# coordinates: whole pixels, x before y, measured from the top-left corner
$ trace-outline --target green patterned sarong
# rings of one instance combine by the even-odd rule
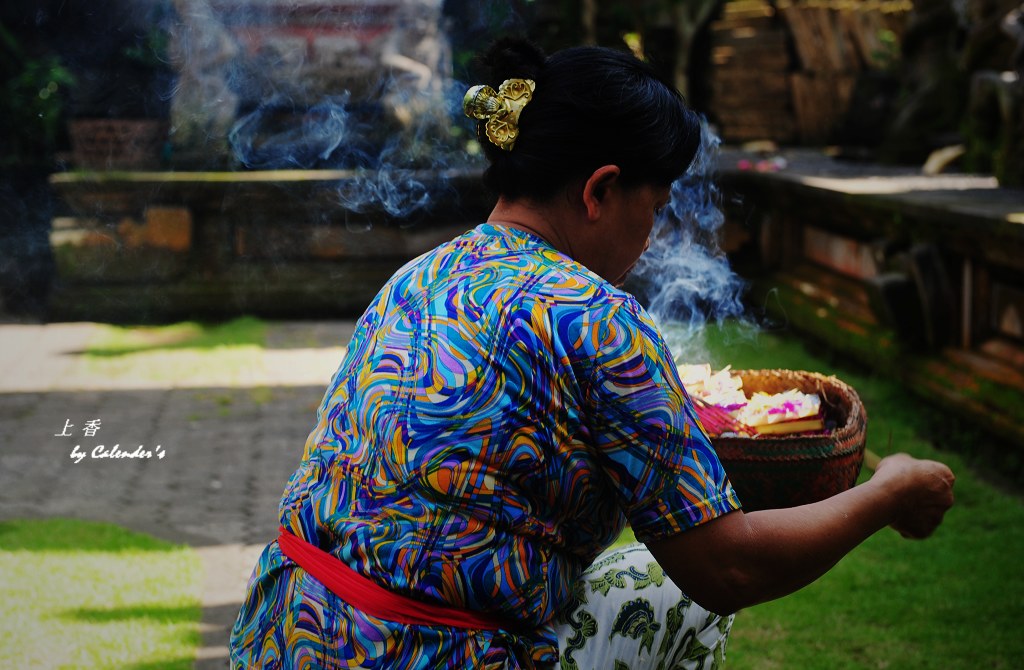
[[[573,602],[560,617],[558,632],[561,670],[640,670],[711,670],[723,667],[727,640],[734,616],[722,617],[706,610],[694,603],[673,584],[643,544],[635,544],[602,553],[575,585]]]

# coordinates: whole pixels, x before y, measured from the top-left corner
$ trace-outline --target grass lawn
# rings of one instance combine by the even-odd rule
[[[738,615],[728,651],[728,670],[776,669],[831,670],[862,668],[923,669],[1016,668],[1024,657],[1024,638],[1018,627],[1024,615],[1024,587],[1021,580],[1024,549],[1024,505],[1019,494],[1005,493],[980,479],[967,464],[973,441],[987,439],[969,431],[939,434],[951,424],[937,411],[920,403],[902,387],[860,369],[844,367],[812,353],[798,341],[762,333],[754,337],[730,328],[708,334],[706,343],[713,367],[798,369],[834,374],[856,388],[868,413],[868,447],[880,455],[900,451],[945,462],[957,473],[956,504],[934,536],[924,541],[907,541],[887,528],[865,542],[816,583],[789,597],[745,610]],[[932,445],[937,435],[944,442],[958,445],[957,452],[939,451]]]
[[[261,347],[265,344],[266,322],[253,317],[240,317],[229,321],[214,323],[184,322],[161,326],[122,326],[103,324],[101,333],[88,345],[85,354],[95,357],[108,357],[147,352],[167,352],[198,349],[203,350],[250,346]]]
[[[947,462],[957,474],[957,503],[933,538],[921,542],[907,541],[888,529],[876,534],[813,585],[789,597],[743,611],[737,618],[728,652],[728,670],[794,669],[798,670],[1015,668],[1024,656],[1024,637],[1016,627],[1024,617],[1021,558],[1024,553],[1024,504],[1019,493],[1008,493],[975,475],[970,454],[986,439],[916,400],[905,388],[858,368],[848,367],[810,351],[796,339],[763,333],[752,335],[731,327],[706,332],[707,353],[688,362],[711,361],[715,367],[796,369],[833,373],[857,389],[868,411],[868,447],[881,455],[898,450]],[[0,524],[0,641],[0,668],[190,668],[196,645],[198,564],[193,552],[105,525],[57,521]],[[151,361],[156,376],[181,364],[202,365],[216,351],[223,365],[244,367],[250,348],[262,347],[265,324],[247,319],[220,326],[185,324],[154,329],[113,329],[86,353],[99,368]],[[936,450],[935,443],[957,446],[955,450]]]
[[[242,379],[253,363],[254,357],[265,346],[266,326],[264,321],[251,317],[244,317],[221,323],[184,322],[162,326],[124,326],[104,325],[84,351],[84,371],[92,376],[111,379],[128,378],[170,382],[174,380],[193,377],[202,378],[217,374],[219,380]]]
[[[197,554],[187,547],[176,546],[108,524],[66,520],[0,522],[0,658],[0,668],[27,669],[192,670],[198,643],[200,565]]]

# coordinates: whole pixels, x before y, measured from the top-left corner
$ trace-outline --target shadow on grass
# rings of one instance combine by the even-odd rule
[[[196,620],[199,608],[192,606],[137,605],[133,606],[109,609],[101,608],[80,608],[66,611],[59,614],[62,618],[91,623],[105,623],[136,620],[142,619],[167,623],[186,623]]]
[[[67,519],[51,519],[44,522],[20,520],[0,522],[0,550],[9,551],[44,552],[74,551],[79,552],[122,552],[155,551],[163,552],[175,549],[172,544],[149,536],[129,531],[109,524],[91,523]]]
[[[198,627],[202,610],[196,595],[201,567],[197,556],[189,549],[107,523],[66,519],[14,520],[0,523],[0,591],[11,610],[20,613],[16,625],[0,616],[0,640],[24,630],[47,630],[46,636],[29,636],[21,646],[0,645],[0,668],[40,667],[33,661],[53,653],[60,659],[93,659],[88,667],[153,668],[192,670],[201,635]],[[73,667],[60,661],[60,667]]]
[[[152,662],[140,663],[122,666],[120,670],[192,670],[194,666],[195,660],[191,658],[181,657],[182,658],[168,659]],[[227,662],[225,658],[219,667],[227,667]]]
[[[91,343],[85,350],[74,353],[95,357],[114,357],[145,352],[183,350],[205,350],[228,346],[264,346],[266,337],[266,325],[262,320],[252,317],[241,317],[222,323],[185,322],[166,326],[110,326],[110,332],[98,342]]]

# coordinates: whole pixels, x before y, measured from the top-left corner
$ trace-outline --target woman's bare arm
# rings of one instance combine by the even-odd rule
[[[732,513],[647,546],[666,572],[681,589],[706,609],[723,614],[792,593],[820,577],[856,546],[883,527],[891,526],[908,538],[925,538],[934,531],[953,502],[954,475],[945,465],[900,454],[881,460],[871,480],[821,502],[792,508]]]

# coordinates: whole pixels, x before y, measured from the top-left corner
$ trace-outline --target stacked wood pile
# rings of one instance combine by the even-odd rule
[[[792,66],[788,43],[788,33],[771,2],[764,0],[741,0],[727,3],[720,19],[710,24],[712,72],[710,76],[711,98],[709,113],[719,126],[719,131],[725,141],[736,142],[765,139],[788,143],[796,139],[797,133],[788,77]]]
[[[898,56],[898,45],[904,22],[914,4],[908,0],[779,0],[777,7],[790,32],[798,61],[796,71],[790,77],[793,107],[801,143],[826,142],[836,124],[846,112],[858,75],[865,70],[882,70],[892,66]]]
[[[858,76],[864,71],[890,69],[899,57],[899,41],[907,17],[914,4],[909,0],[734,0],[725,4],[721,18],[710,25],[712,66],[710,115],[718,122],[722,138],[731,142],[765,139],[786,143],[797,141],[806,144],[825,142],[846,111]]]

